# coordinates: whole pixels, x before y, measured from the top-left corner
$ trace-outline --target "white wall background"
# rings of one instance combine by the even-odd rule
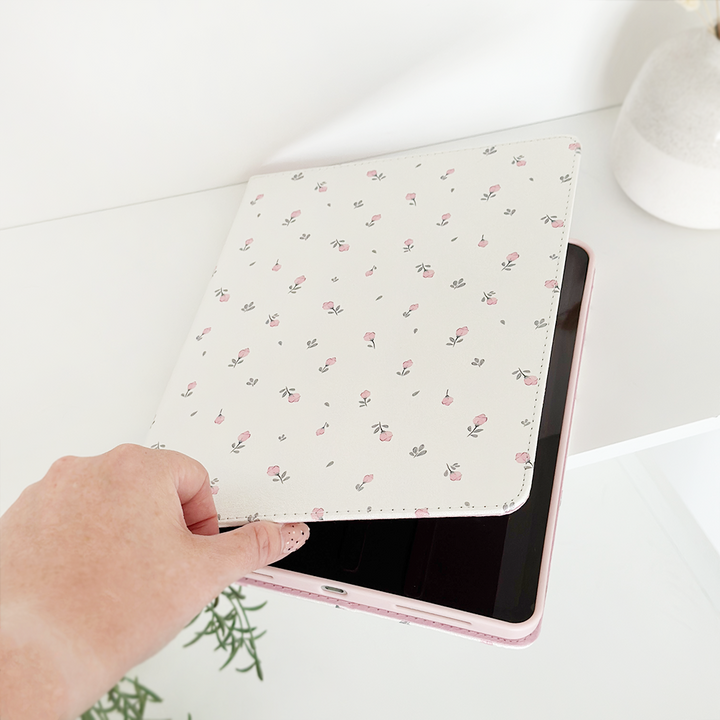
[[[644,57],[660,40],[700,20],[668,0],[443,0],[364,0],[352,3],[333,0],[272,0],[264,3],[233,0],[65,0],[5,0],[0,7],[0,142],[0,229],[237,183],[260,171],[338,161],[405,149],[620,104]]]

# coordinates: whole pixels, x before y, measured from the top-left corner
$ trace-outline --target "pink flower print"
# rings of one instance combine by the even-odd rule
[[[560,220],[554,215],[546,215],[539,219],[545,224],[550,223],[553,228],[560,228],[564,226],[564,221]]]
[[[192,395],[192,391],[197,385],[197,383],[193,381],[194,382],[192,382],[188,384],[186,392],[181,394],[181,397],[188,397]]]
[[[196,340],[200,340],[207,334],[211,331],[211,327],[207,327],[203,329],[203,331],[197,337],[196,335]]]
[[[444,477],[448,477],[452,481],[458,481],[462,478],[462,474],[458,471],[459,463],[455,463],[451,464],[446,464],[446,469],[443,474]]]
[[[484,430],[480,427],[487,422],[488,417],[484,414],[481,414],[474,417],[471,425],[467,427],[469,432],[467,437],[478,437],[478,433]]]
[[[347,243],[343,243],[338,247],[339,252],[345,252],[349,250],[350,249],[350,245]]]
[[[450,473],[449,479],[452,481],[458,481],[462,478],[462,474],[458,471],[453,471],[455,472]]]
[[[237,358],[233,358],[228,366],[229,367],[236,367],[243,362],[244,359],[250,352],[249,348],[245,348],[238,352]]]
[[[337,315],[341,312],[343,312],[343,310],[340,306],[336,306],[333,301],[328,301],[322,304],[323,309],[328,311],[328,314],[333,314]]]
[[[250,431],[244,431],[239,435],[236,443],[232,443],[232,447],[231,452],[236,454],[245,447],[244,443],[251,437]]]
[[[545,282],[544,285],[547,288],[553,290],[553,292],[559,292],[560,290],[557,280],[553,279],[552,279]]]
[[[405,252],[409,252],[413,249],[414,245],[412,239],[408,239],[402,244],[404,245],[403,250]]]
[[[371,170],[366,173],[367,177],[372,178],[374,178],[376,175],[377,177],[377,171],[373,170]]]
[[[380,181],[385,178],[385,176],[382,172],[378,174],[376,170],[371,170],[366,173],[367,177],[368,177],[372,180],[375,180]]]
[[[364,485],[373,481],[374,475],[372,474],[368,474],[363,477],[363,478],[362,482],[355,485],[356,490],[361,491],[364,489]]]
[[[350,245],[343,240],[334,239],[330,244],[333,248],[337,248],[341,252],[346,252],[350,249]]]
[[[276,272],[280,270],[282,266],[279,263],[279,261],[276,261],[276,262],[271,269],[274,272]]]
[[[569,144],[568,149],[574,151],[577,155],[581,150],[581,144],[577,142],[576,142]]]
[[[220,302],[228,302],[230,298],[230,294],[229,294],[227,289],[221,288],[215,289],[215,296],[218,297]]]
[[[322,508],[314,508],[311,513],[311,517],[313,521],[320,521],[323,519],[324,513],[324,509]]]
[[[457,343],[462,342],[464,336],[468,334],[469,330],[466,325],[462,327],[457,329],[455,336],[449,336],[449,342],[445,344],[454,348]]]
[[[451,218],[451,214],[450,213],[446,213],[441,216],[441,222],[435,224],[438,226],[443,226],[447,225],[450,218]]]
[[[430,516],[429,512],[427,508],[419,508],[415,510],[415,517],[420,518],[426,518]]]
[[[495,291],[491,291],[487,292],[487,293],[483,291],[483,297],[481,298],[481,302],[485,302],[488,305],[493,305],[497,304],[498,300],[495,296]]]
[[[368,277],[372,276],[374,272],[374,271],[378,267],[374,266],[373,267],[365,272],[365,276]]]
[[[367,407],[371,401],[370,397],[371,393],[367,390],[365,390],[360,393],[361,400],[359,402],[360,407]]]
[[[244,247],[240,248],[240,251],[247,251],[250,247],[254,241],[253,238],[247,238],[244,244]]]
[[[515,460],[517,463],[524,464],[528,462],[530,458],[529,454],[527,452],[523,452],[521,453],[517,453],[515,456]]]
[[[490,187],[487,193],[483,194],[481,201],[488,201],[492,198],[496,196],[496,194],[500,189],[500,185],[497,184]]]
[[[216,418],[215,417],[214,423],[219,425],[223,423],[225,419],[225,418],[222,413],[222,408],[221,410]]]
[[[369,348],[375,349],[375,333],[373,332],[366,332],[363,337],[364,340],[369,343],[367,347],[371,347]]]
[[[416,266],[416,272],[422,272],[422,276],[425,278],[431,278],[435,275],[434,270],[431,269],[431,266],[424,263],[422,263]]]
[[[268,467],[267,475],[272,477],[273,482],[281,482],[283,485],[285,481],[290,479],[290,477],[286,471],[281,472],[279,466],[275,465]]]
[[[318,182],[316,185],[315,190],[321,193],[323,193],[327,191],[327,186],[326,182],[322,181],[323,182]]]
[[[295,210],[290,213],[290,217],[285,219],[283,223],[281,224],[284,226],[288,226],[292,223],[301,215],[301,211],[299,210]]]
[[[519,257],[519,255],[516,251],[511,253],[506,256],[506,261],[501,263],[503,272],[504,270],[510,271],[515,266],[515,262]]]
[[[365,484],[370,482],[374,479],[374,475],[372,474],[368,474],[363,477],[363,481],[361,481]]]
[[[416,193],[408,193],[405,198],[407,202],[408,200],[409,204],[415,206],[416,204]]]
[[[519,368],[511,372],[514,374],[517,380],[523,379],[525,385],[530,386],[537,385],[538,381],[538,377],[531,375],[529,370],[522,370]]]
[[[289,294],[295,294],[300,289],[302,284],[306,281],[306,277],[303,275],[297,277],[294,281],[293,285],[289,286]]]
[[[216,485],[211,485],[210,490],[211,488],[211,493],[212,495],[216,495],[219,491],[219,487]]]
[[[445,406],[449,406],[453,403],[454,399],[450,396],[449,395],[449,390],[446,390],[446,393],[444,397],[441,402]]]
[[[524,156],[520,155],[521,156],[514,156],[513,159],[512,164],[521,167],[525,165],[526,165],[526,161],[524,160]]]
[[[258,194],[255,199],[250,202],[251,205],[255,205],[259,200],[263,199],[264,195],[265,194]]]
[[[382,218],[380,214],[375,214],[377,215],[373,215],[370,221],[365,223],[367,227],[371,227]]]
[[[440,178],[441,180],[445,180],[456,171],[452,168],[445,172],[445,174],[441,175]]]
[[[405,318],[409,317],[411,313],[418,309],[419,305],[415,303],[409,306],[408,310],[403,313],[403,317],[405,317]]]
[[[381,442],[389,442],[392,438],[393,434],[389,430],[389,425],[379,422],[371,426],[373,430],[373,434],[379,434],[379,438]]]
[[[488,245],[488,241],[484,238],[484,235],[483,235],[478,243],[478,247],[484,248],[485,247]]]
[[[295,388],[290,388],[286,386],[278,391],[282,398],[287,398],[289,403],[297,403],[300,399],[300,394],[295,391]]]
[[[318,370],[322,373],[324,373],[328,371],[329,367],[333,366],[336,362],[336,357],[331,357],[326,360],[324,366],[319,367]]]
[[[327,427],[328,429],[329,425],[326,421],[322,427],[317,429],[315,434],[317,435],[315,436],[320,436],[324,434]]]
[[[279,324],[279,313],[274,313],[276,314],[268,315],[268,319],[265,322],[266,325],[269,325],[269,327],[277,327]]]
[[[402,376],[409,375],[410,369],[413,365],[413,360],[407,360],[402,363],[402,371],[397,371],[396,374]]]

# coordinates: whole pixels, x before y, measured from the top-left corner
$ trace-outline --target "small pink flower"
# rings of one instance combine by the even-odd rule
[[[274,266],[270,269],[275,272],[279,271],[281,269],[281,265],[277,263],[273,265]]]
[[[516,163],[517,166],[524,166],[526,163],[526,161],[524,160],[518,160]]]
[[[432,278],[435,274],[434,270],[430,269],[428,269],[422,272],[424,278]]]
[[[363,337],[364,340],[368,342],[373,341],[375,338],[375,333],[373,332],[367,332]]]
[[[280,470],[279,466],[275,465],[273,466],[269,466],[267,470],[267,475],[269,476],[273,476],[279,474]]]
[[[468,334],[469,330],[467,326],[463,326],[463,327],[457,329],[456,332],[456,336],[458,337],[462,337]]]
[[[311,513],[311,518],[315,521],[319,521],[323,519],[324,513],[324,509],[322,508],[314,508]]]
[[[221,302],[225,302],[229,301],[230,297],[229,293],[224,293],[226,294],[222,294],[219,300]]]
[[[298,277],[294,281],[296,285],[300,285],[306,281],[306,277],[303,275],[302,275]]]
[[[325,432],[325,427],[321,427],[316,430],[316,436],[320,436],[324,434]]]
[[[549,280],[544,283],[545,288],[552,289],[557,288],[558,284],[557,280],[553,279]]]
[[[378,221],[381,219],[381,215],[379,214],[375,215],[373,215],[371,219],[371,223],[372,221],[373,223]]]
[[[444,406],[449,406],[453,403],[454,399],[448,395],[446,395],[441,401]]]
[[[404,241],[404,245],[409,247],[409,246],[413,245],[413,240],[411,239],[406,239],[408,240]]]
[[[407,369],[413,366],[413,361],[411,360],[407,360],[403,362],[402,367],[405,369]]]
[[[551,222],[551,224],[553,228],[559,228],[564,226],[564,222],[560,220],[556,220]]]
[[[292,219],[294,219],[301,215],[301,211],[300,210],[296,210],[291,212],[290,217]]]
[[[374,177],[377,175],[377,171],[375,170],[371,170],[366,173],[367,177]]]
[[[193,390],[197,385],[197,383],[196,382],[192,382],[188,384],[187,389],[189,391]]]
[[[350,249],[350,245],[348,243],[344,243],[344,244],[339,245],[338,249],[340,253],[341,252],[346,252]]]
[[[415,510],[415,517],[420,518],[425,518],[430,516],[429,512],[427,508],[420,508]]]
[[[490,193],[495,193],[499,191],[500,189],[500,185],[497,185],[497,184],[490,187],[489,190]]]
[[[212,495],[216,495],[219,491],[219,487],[216,485],[211,485],[211,493]]]
[[[370,391],[366,390],[365,390],[359,394],[362,399],[366,399],[371,395]]]
[[[442,215],[441,219],[442,221],[446,221],[450,219],[451,215],[450,213],[446,213]]]
[[[408,193],[405,198],[406,200],[411,201],[415,199],[416,197],[416,193]]]
[[[445,175],[450,175],[454,173],[455,171],[454,169],[450,169],[446,171]]]
[[[247,247],[251,245],[253,242],[253,238],[248,238],[245,242],[245,246]]]
[[[481,414],[473,418],[473,422],[475,426],[480,426],[484,424],[487,420],[488,419],[486,415],[485,414]]]
[[[323,193],[327,191],[327,186],[323,185],[324,186],[320,186],[318,189],[319,192]]]
[[[530,458],[529,454],[526,452],[521,452],[523,453],[518,453],[515,455],[515,459],[517,463],[524,464],[528,462]]]
[[[269,326],[272,327],[276,327],[278,326],[280,321],[276,318],[277,319],[273,319],[269,322]]]
[[[461,480],[462,476],[461,472],[458,471],[454,471],[450,473],[449,478],[452,481],[457,481]]]
[[[581,144],[577,142],[569,144],[568,149],[573,150],[577,150],[581,148]]]
[[[326,366],[331,366],[335,364],[336,362],[336,357],[330,357],[332,358],[328,358],[325,363]]]
[[[519,254],[517,252],[513,252],[508,255],[507,255],[506,259],[508,262],[512,262],[518,259],[519,258]]]
[[[300,399],[300,394],[298,393],[292,393],[288,395],[288,402],[291,403],[297,403]]]
[[[373,275],[373,269],[372,269],[365,271],[365,276],[368,277],[372,275]]]
[[[325,310],[332,310],[334,307],[334,302],[332,301],[327,301],[322,304],[322,308]]]
[[[384,431],[380,433],[379,438],[381,442],[387,442],[391,440],[393,436],[392,432],[388,431]]]
[[[204,328],[201,334],[204,335],[208,334],[211,330],[211,327],[207,327],[205,328]]]
[[[374,476],[373,474],[368,474],[363,477],[363,481],[361,482],[365,483],[363,484],[371,482],[373,480]]]
[[[526,376],[524,379],[524,384],[527,386],[532,386],[537,385],[538,381],[538,377],[531,375],[530,376]]]
[[[412,304],[411,306],[410,304],[409,311],[411,312],[417,310],[419,306],[418,304]]]
[[[241,359],[247,356],[250,352],[249,348],[246,348],[241,350],[238,354],[238,358]]]
[[[215,424],[222,424],[223,421],[224,423],[225,418],[222,414],[222,411],[221,411],[214,421]]]
[[[238,438],[238,442],[242,443],[247,441],[251,436],[250,432],[249,431],[245,431],[239,435]]]
[[[478,246],[483,248],[487,246],[488,245],[488,241],[484,239],[482,239],[482,240],[478,242]]]
[[[493,305],[497,304],[498,301],[497,298],[493,297],[488,297],[486,301],[487,304],[489,305]]]
[[[256,196],[255,200],[257,201],[262,199],[263,197],[264,199],[264,194],[260,194]]]

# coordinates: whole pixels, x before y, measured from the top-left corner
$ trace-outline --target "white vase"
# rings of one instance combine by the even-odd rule
[[[670,39],[650,55],[633,84],[622,107],[612,141],[612,166],[620,186],[637,205],[658,218],[685,227],[705,229],[720,228],[720,39],[708,29],[693,29]]]

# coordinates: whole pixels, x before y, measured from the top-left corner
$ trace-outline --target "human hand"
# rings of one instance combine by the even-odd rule
[[[0,658],[0,716],[5,720],[20,718],[75,718],[113,686],[132,667],[156,653],[227,586],[249,572],[274,562],[304,543],[310,532],[304,523],[285,525],[259,521],[220,535],[207,471],[193,459],[175,452],[124,445],[100,456],[87,458],[66,457],[55,462],[42,480],[28,487],[0,520],[0,607],[2,611]]]

